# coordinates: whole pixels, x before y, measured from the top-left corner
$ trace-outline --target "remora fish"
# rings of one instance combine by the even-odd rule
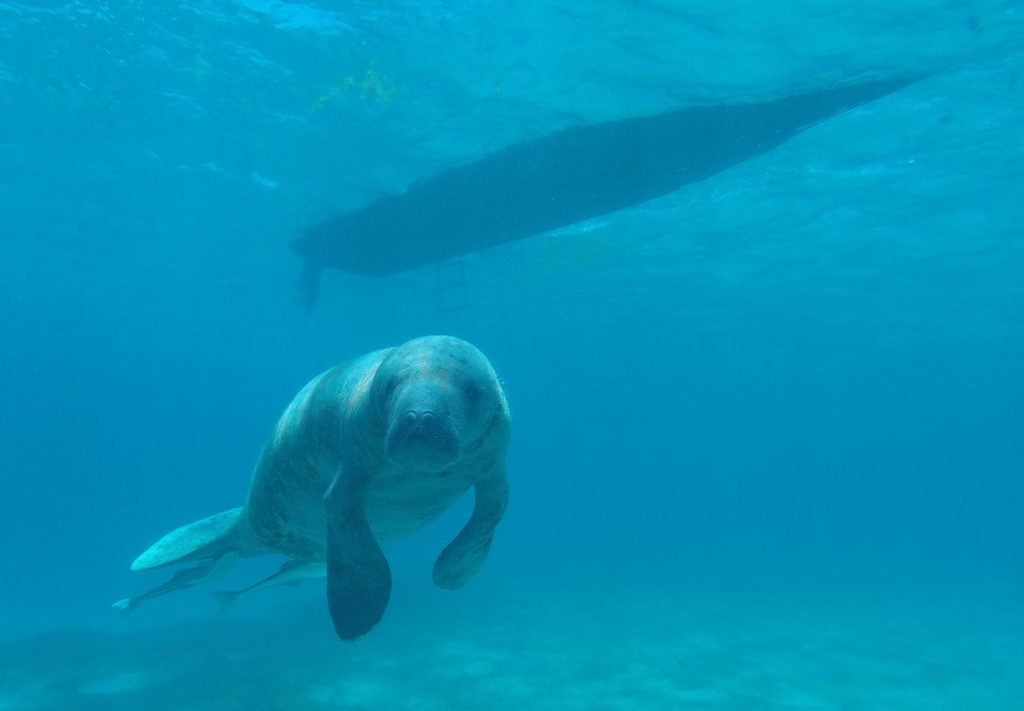
[[[218,581],[227,573],[238,558],[238,553],[233,551],[214,558],[203,560],[198,565],[177,571],[171,579],[147,592],[137,596],[123,599],[113,603],[112,608],[120,609],[123,615],[129,614],[135,610],[141,602],[203,583],[214,582]]]
[[[211,591],[211,595],[219,604],[218,616],[224,614],[240,596],[278,586],[296,587],[308,579],[326,576],[326,565],[322,562],[308,562],[293,560],[289,560],[282,564],[279,570],[271,575],[243,589],[237,590],[231,590]]]

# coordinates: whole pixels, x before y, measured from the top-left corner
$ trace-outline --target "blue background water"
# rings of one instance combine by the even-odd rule
[[[183,619],[230,638],[233,623],[209,622],[211,603],[192,591],[151,603],[124,622],[108,609],[112,601],[163,580],[127,572],[133,557],[169,528],[239,503],[261,443],[284,405],[309,377],[347,357],[427,333],[459,334],[482,347],[502,375],[513,408],[512,503],[482,575],[467,590],[444,596],[429,589],[429,565],[466,510],[391,548],[396,595],[376,643],[385,655],[407,644],[399,632],[427,607],[441,620],[457,619],[463,608],[539,635],[552,626],[519,611],[525,600],[559,599],[602,635],[609,618],[627,629],[653,593],[686,608],[685,595],[797,600],[797,607],[858,598],[918,611],[966,600],[953,616],[988,615],[1008,659],[1024,593],[1024,44],[1024,9],[1019,2],[570,2],[395,2],[320,4],[273,2],[0,2],[0,533],[5,571],[0,588],[0,633],[11,638],[75,626],[115,635]],[[297,229],[508,145],[571,126],[699,104],[762,100],[860,78],[939,70],[927,80],[813,128],[777,149],[650,204],[464,258],[470,309],[441,312],[431,267],[378,281],[329,272],[312,314],[298,304],[299,261],[285,247]],[[240,602],[239,619],[267,625],[298,605],[327,627],[320,589],[313,585]],[[992,694],[1019,688],[1001,677]]]

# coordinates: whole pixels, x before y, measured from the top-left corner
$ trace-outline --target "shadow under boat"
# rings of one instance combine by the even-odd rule
[[[322,269],[335,268],[359,275],[383,277],[563,227],[659,197],[773,149],[804,130],[852,108],[890,94],[922,78],[918,75],[859,82],[762,102],[689,107],[655,115],[575,127],[509,147],[465,165],[451,169],[411,185],[404,193],[388,196],[305,229],[289,246],[304,259],[303,292],[308,307],[317,299]]]

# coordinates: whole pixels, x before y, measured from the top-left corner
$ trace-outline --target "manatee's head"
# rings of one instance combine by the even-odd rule
[[[374,378],[372,397],[386,429],[384,452],[387,458],[396,464],[436,471],[445,469],[460,457],[467,443],[473,442],[504,402],[496,376],[488,361],[474,346],[453,337],[429,336],[408,342],[394,349],[382,362]]]

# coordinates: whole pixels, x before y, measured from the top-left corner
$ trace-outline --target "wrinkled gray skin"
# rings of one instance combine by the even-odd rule
[[[245,506],[175,530],[140,556],[132,569],[143,569],[190,561],[216,559],[235,551],[244,556],[279,553],[301,562],[326,561],[328,604],[338,637],[350,641],[368,632],[382,617],[390,596],[391,572],[380,546],[420,529],[455,503],[471,487],[475,492],[475,506],[470,520],[434,563],[433,580],[440,588],[455,589],[466,583],[483,564],[508,500],[505,457],[509,436],[509,412],[500,384],[488,360],[471,344],[453,337],[429,336],[369,354],[321,374],[302,389],[283,414],[260,455]]]

